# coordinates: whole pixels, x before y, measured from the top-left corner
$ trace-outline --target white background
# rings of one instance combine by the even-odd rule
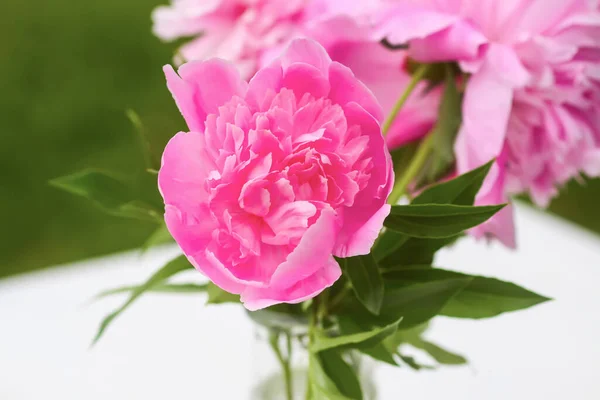
[[[241,307],[233,305],[205,307],[203,296],[175,295],[147,295],[114,322],[105,336],[92,350],[89,346],[101,319],[123,302],[122,296],[91,303],[92,296],[104,289],[142,281],[178,251],[169,247],[142,257],[137,253],[128,253],[0,281],[0,400],[60,399],[64,400],[245,399],[260,367],[252,350],[254,345],[253,328]],[[439,255],[437,266],[509,280],[556,300],[527,310],[480,321],[436,319],[428,338],[469,357],[470,366],[445,368],[435,371],[414,372],[406,368],[377,367],[380,400],[393,400],[402,398],[459,400],[554,399],[600,400],[600,239],[560,220],[520,206],[517,211],[519,251],[514,252],[501,247],[467,239]],[[187,278],[201,279],[197,273],[191,271]]]

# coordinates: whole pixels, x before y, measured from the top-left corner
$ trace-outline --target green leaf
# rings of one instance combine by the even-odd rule
[[[363,399],[362,389],[358,378],[354,369],[347,364],[338,352],[332,350],[319,353],[318,356],[320,360],[322,368],[325,373],[334,384],[340,393],[345,396],[352,399],[361,400]]]
[[[380,271],[372,255],[367,253],[367,255],[359,256],[343,259],[342,262],[346,275],[350,282],[357,298],[371,313],[378,315],[381,308],[384,294],[384,286]]]
[[[146,133],[146,131],[139,115],[132,109],[125,110],[127,117],[133,125],[143,158],[144,162],[144,170],[152,170],[154,166],[152,160],[150,145]]]
[[[373,254],[381,267],[392,265],[406,265],[431,264],[437,251],[457,240],[461,235],[452,236],[448,238],[432,239],[411,238],[407,235],[387,229],[383,234],[374,247]],[[412,205],[427,204],[451,204],[468,206],[473,204],[476,195],[480,189],[494,161],[490,162],[476,169],[449,181],[431,186],[423,191],[418,197],[413,200]]]
[[[378,322],[372,320],[372,315],[368,314],[366,322],[361,315],[361,310],[356,309],[349,315],[342,315],[338,316],[338,324],[341,335],[349,335],[362,332],[370,329],[374,326],[372,324]],[[391,365],[398,366],[393,357],[393,352],[390,353],[386,347],[384,346],[382,341],[374,346],[366,348],[361,346],[359,351],[377,360]],[[394,336],[393,334],[383,340],[385,341]]]
[[[494,159],[486,164],[465,174],[461,175],[454,179],[434,185],[426,189],[417,197],[413,200],[411,204],[451,204],[468,206],[473,204],[476,196],[480,189],[494,161]]]
[[[494,317],[503,313],[525,309],[550,300],[550,299],[513,284],[493,278],[478,276],[473,276],[452,271],[434,268],[398,268],[385,271],[385,281],[409,284],[428,282],[443,282],[458,279],[469,279],[469,283],[465,286],[463,290],[446,303],[441,311],[441,315],[458,318],[469,318],[474,319]]]
[[[309,365],[308,374],[310,395],[306,397],[315,400],[355,400],[343,395],[332,380],[327,374],[322,365],[319,355],[311,353],[309,353]]]
[[[459,365],[466,364],[467,360],[463,357],[459,355],[446,350],[435,344],[422,338],[423,334],[427,328],[429,324],[424,324],[408,330],[399,330],[393,335],[387,338],[384,342],[385,347],[392,352],[397,352],[399,347],[403,344],[410,345],[415,348],[420,349],[426,352],[440,364],[449,365]]]
[[[363,349],[359,349],[362,353],[367,355],[378,361],[394,366],[399,366],[394,357],[393,358],[394,353],[389,351],[383,344],[384,343],[380,343],[375,346],[371,348]]]
[[[317,332],[311,344],[310,350],[315,353],[335,348],[345,349],[348,348],[371,348],[382,341],[386,337],[394,333],[397,329],[401,319],[400,319],[384,327],[377,327],[367,331],[340,336],[330,337],[321,332]]]
[[[240,296],[225,291],[209,281],[207,289],[208,298],[206,304],[212,304],[235,303],[240,303]]]
[[[384,299],[384,304],[381,311],[382,316],[387,316],[391,319],[400,317],[404,317],[398,329],[408,329],[424,323],[439,314],[449,301],[466,287],[470,282],[472,278],[460,278],[414,284],[405,284],[402,282],[387,281],[387,274],[386,277],[386,293]]]
[[[423,369],[428,369],[426,370],[434,369],[433,367],[419,364],[413,357],[404,355],[400,353],[398,353],[398,355],[403,362],[413,369],[417,371],[419,371]]]
[[[170,277],[182,271],[193,268],[185,256],[181,255],[167,263],[167,264],[154,274],[143,284],[135,288],[131,293],[130,297],[122,306],[112,313],[103,320],[94,339],[92,344],[97,343],[108,327],[114,320],[117,317],[122,313],[136,300],[143,294],[155,287],[162,285]]]
[[[166,284],[159,284],[148,289],[146,289],[146,292],[151,293],[163,293],[167,294],[171,293],[190,294],[205,293],[209,284],[184,283],[184,284]],[[102,292],[95,297],[99,298],[108,297],[108,296],[132,292],[139,290],[141,286],[127,286],[108,290]]]
[[[308,317],[307,313],[302,310],[302,305],[292,304],[279,304],[264,309],[252,312],[248,311],[248,315],[253,321],[270,329],[281,330],[289,332],[295,329],[300,330],[305,330],[309,323]]]
[[[384,233],[380,235],[376,242],[372,252],[373,257],[378,261],[379,261],[393,254],[405,244],[410,238],[404,234],[388,229],[386,229]]]
[[[443,64],[445,86],[438,113],[438,119],[432,133],[432,152],[427,169],[427,181],[431,182],[436,180],[447,171],[454,163],[455,158],[454,153],[454,143],[458,132],[462,122],[462,96],[459,92],[456,83],[455,73],[450,64]]]
[[[504,205],[475,207],[454,205],[426,204],[428,205],[419,205],[393,206],[390,214],[386,219],[384,224],[388,228],[412,237],[425,238],[441,238],[454,236],[466,230],[476,226],[484,222],[490,218],[504,207]]]
[[[379,261],[380,267],[385,270],[391,266],[399,268],[401,266],[416,266],[414,265],[428,266],[432,264],[436,253],[440,249],[451,245],[457,241],[463,235],[458,235],[445,238],[433,239],[408,238],[403,245],[387,256]]]
[[[534,293],[515,284],[492,278],[478,277],[474,277],[473,281],[454,299],[446,305],[442,311],[442,315],[458,318],[472,318],[477,319],[494,317],[503,313],[526,309],[545,302],[551,300],[550,298]]]
[[[116,216],[145,220],[156,221],[162,221],[162,216],[157,210],[144,203],[137,201],[135,191],[123,181],[103,171],[88,169],[71,175],[53,179],[49,184],[68,192],[85,198],[91,201],[97,206],[107,213]]]
[[[467,360],[462,356],[442,348],[434,343],[428,341],[421,338],[419,338],[412,341],[408,342],[414,347],[422,350],[426,352],[434,359],[440,364],[445,365],[462,365],[467,364]]]

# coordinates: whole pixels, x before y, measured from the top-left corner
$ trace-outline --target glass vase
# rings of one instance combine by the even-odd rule
[[[291,331],[283,331],[266,327],[260,324],[255,324],[255,338],[252,351],[254,368],[252,372],[255,384],[249,397],[252,400],[302,400],[311,399],[307,395],[307,382],[309,359],[305,333],[301,327]],[[355,351],[346,351],[343,355],[345,361],[354,369],[361,385],[364,400],[377,400],[374,380],[374,370],[376,363],[370,358]]]

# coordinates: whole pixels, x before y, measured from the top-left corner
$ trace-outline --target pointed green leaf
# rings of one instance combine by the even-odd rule
[[[439,314],[449,301],[466,287],[471,282],[470,278],[462,278],[414,284],[405,284],[402,282],[388,281],[386,276],[386,290],[383,305],[381,311],[381,316],[386,316],[390,319],[400,317],[404,317],[399,329],[408,329],[424,323]]]
[[[146,289],[146,292],[151,293],[162,293],[169,294],[167,293],[190,294],[205,293],[207,289],[208,285],[206,284],[186,283],[182,284],[160,284]],[[108,290],[102,292],[95,297],[99,298],[108,297],[108,296],[132,292],[139,290],[141,286],[127,286]]]
[[[378,261],[379,261],[394,253],[406,243],[410,238],[404,234],[388,229],[386,229],[384,233],[380,235],[376,242],[372,252],[373,257]]]
[[[308,314],[302,310],[302,305],[296,304],[279,304],[260,310],[251,312],[247,312],[250,318],[255,322],[272,330],[295,331],[293,330],[301,331],[305,330],[309,323]],[[239,302],[239,296],[235,299]]]
[[[434,367],[426,365],[419,364],[413,357],[404,355],[400,353],[398,353],[398,355],[402,361],[415,371],[419,371],[423,369],[430,370],[435,369]]]
[[[100,339],[110,324],[136,300],[143,294],[149,290],[165,283],[168,278],[182,271],[193,268],[185,256],[181,255],[167,263],[167,264],[154,274],[143,284],[135,288],[132,292],[128,300],[119,308],[108,316],[103,320],[93,341],[93,345]]]
[[[315,336],[310,349],[314,353],[335,348],[347,349],[345,348],[371,348],[382,341],[386,337],[392,334],[397,330],[400,319],[384,327],[377,327],[367,331],[346,335],[330,337],[322,332],[318,332]]]
[[[309,387],[310,394],[306,397],[315,400],[354,400],[354,399],[344,396],[339,390],[336,385],[328,375],[321,364],[321,360],[318,354],[309,353],[309,367],[308,371]]]
[[[152,160],[150,145],[146,133],[146,131],[139,115],[132,109],[126,110],[126,115],[132,124],[140,147],[140,151],[143,157],[145,170],[151,170],[154,166]]]
[[[490,218],[504,207],[504,205],[475,207],[469,206],[428,204],[426,205],[417,205],[393,206],[390,214],[386,219],[384,224],[388,228],[412,237],[425,238],[443,238],[457,235],[466,230],[476,226],[484,222]]]
[[[459,239],[463,235],[457,235],[445,238],[433,239],[408,238],[403,245],[387,256],[378,262],[380,267],[385,270],[390,267],[410,266],[419,265],[432,265],[435,255],[440,249],[451,245]]]
[[[354,312],[349,315],[338,315],[338,324],[341,335],[349,335],[362,332],[370,329],[375,321],[367,316],[367,320],[364,321],[359,310],[354,310]],[[359,351],[377,360],[394,366],[398,366],[393,357],[394,352],[389,352],[387,348],[384,346],[383,341],[372,347],[361,347]],[[393,334],[383,340],[385,341],[394,336]]]
[[[145,220],[156,221],[162,221],[162,212],[148,205],[137,200],[133,189],[123,181],[106,172],[90,169],[70,175],[50,180],[50,184],[65,191],[85,198],[91,201],[97,206],[107,213],[116,216]]]
[[[402,268],[386,270],[385,275],[386,281],[408,284],[428,282],[440,282],[458,279],[470,279],[469,284],[443,307],[440,314],[451,317],[462,318],[472,318],[476,319],[493,317],[503,313],[525,309],[550,300],[550,299],[535,293],[511,283],[492,278],[480,276],[473,276],[451,271],[435,268]]]
[[[459,365],[466,364],[467,360],[463,357],[459,355],[446,350],[435,344],[422,338],[423,334],[427,328],[428,324],[424,324],[408,330],[399,330],[393,335],[387,338],[384,342],[385,347],[392,352],[397,352],[401,345],[406,344],[426,352],[440,364],[449,365]]]
[[[467,364],[467,359],[460,355],[452,352],[448,350],[444,349],[437,345],[421,338],[419,338],[412,341],[408,342],[414,347],[422,350],[426,352],[434,359],[440,364],[447,365],[462,365]]]
[[[318,356],[320,360],[323,371],[335,385],[339,392],[343,395],[351,399],[362,400],[363,396],[361,386],[355,370],[347,364],[338,352],[332,350],[319,353]]]
[[[363,349],[359,349],[362,353],[367,355],[378,361],[380,361],[393,366],[399,366],[394,357],[394,353],[389,351],[381,342],[375,346],[371,348]]]
[[[477,319],[494,317],[503,313],[526,309],[548,301],[552,299],[540,295],[523,288],[515,284],[492,278],[480,277],[474,277],[473,281],[464,289],[466,289],[444,307],[441,314],[446,316],[458,318],[473,318]]]
[[[465,174],[461,175],[454,179],[434,185],[426,189],[417,197],[413,200],[411,204],[451,204],[468,206],[473,204],[476,196],[480,189],[494,161],[494,159],[486,164]]]
[[[343,259],[342,262],[346,275],[350,282],[357,298],[370,312],[376,315],[379,314],[383,299],[384,293],[384,286],[380,271],[372,255],[367,253],[367,255],[359,256]]]

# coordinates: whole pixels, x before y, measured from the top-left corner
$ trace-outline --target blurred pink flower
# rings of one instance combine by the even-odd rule
[[[350,68],[353,72],[374,94],[381,105],[386,116],[390,114],[393,108],[410,82],[411,77],[406,70],[408,56],[406,51],[399,50],[391,51],[376,41],[340,41],[330,46],[329,53],[332,58]],[[417,86],[404,106],[399,113],[386,137],[386,141],[390,149],[394,149],[421,137],[429,132],[433,127],[437,119],[441,92],[440,88],[427,90],[428,82],[421,82]]]
[[[304,9],[312,0],[172,0],[172,5],[157,7],[153,13],[154,33],[160,38],[167,41],[189,37],[194,38],[179,49],[179,54],[187,61],[217,57],[234,61],[244,77],[250,77],[256,71],[262,52],[295,36],[303,17]]]
[[[409,57],[422,62],[457,61],[463,71],[471,74],[466,89],[463,107],[463,124],[458,136],[455,149],[459,174],[496,158],[497,162],[478,197],[480,203],[505,202],[510,194],[529,192],[536,203],[544,207],[556,193],[556,187],[583,172],[597,177],[599,173],[600,127],[598,121],[600,78],[600,17],[597,0],[386,0],[386,5],[378,11],[378,34],[395,44],[409,44]],[[510,246],[515,246],[510,209],[506,209],[488,223],[474,231],[477,235],[491,233]]]
[[[233,66],[218,59],[184,64],[177,75],[170,66],[165,67],[168,85],[190,129],[191,133],[178,133],[166,147],[159,176],[159,186],[166,205],[165,220],[170,231],[192,264],[224,290],[240,295],[246,307],[252,310],[283,302],[297,303],[315,296],[338,279],[342,271],[333,256],[348,257],[368,253],[390,209],[386,201],[393,185],[393,170],[380,128],[381,108],[372,94],[347,68],[331,60],[323,48],[313,40],[294,40],[280,58],[258,72],[248,84],[242,80]]]
[[[171,6],[158,7],[153,14],[155,34],[166,41],[186,37],[195,37],[179,50],[185,60],[204,60],[215,56],[234,62],[244,78],[251,77],[258,68],[267,65],[280,54],[292,40],[298,37],[309,37],[321,43],[333,59],[351,68],[356,76],[373,91],[387,115],[411,79],[404,69],[407,56],[405,51],[391,51],[380,44],[380,39],[375,33],[372,18],[382,6],[382,0],[212,0],[173,0]],[[427,84],[422,84],[402,111],[386,138],[389,145],[395,147],[426,134],[435,123],[439,98],[439,91],[420,96]]]

